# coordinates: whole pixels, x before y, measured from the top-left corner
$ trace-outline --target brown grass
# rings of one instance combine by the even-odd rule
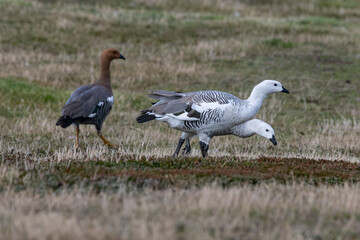
[[[300,184],[291,185],[261,184],[255,188],[249,185],[233,188],[225,189],[215,186],[210,186],[200,189],[154,191],[150,190],[128,193],[123,187],[116,194],[106,194],[94,195],[76,190],[58,194],[50,193],[42,197],[26,191],[19,193],[9,191],[0,198],[0,211],[2,218],[1,230],[2,234],[0,239],[104,239],[238,239],[312,239],[316,238],[327,239],[356,239],[359,233],[359,219],[360,211],[359,186],[355,185],[333,186],[335,187],[323,186],[317,187]]]
[[[184,0],[86,1],[0,1],[0,239],[358,239],[360,226],[359,195],[360,129],[359,125],[360,53],[360,6],[358,0],[252,1]],[[245,140],[230,136],[213,138],[210,147],[210,159],[200,160],[197,139],[193,139],[192,157],[174,160],[168,158],[174,150],[180,133],[158,122],[140,125],[134,121],[140,110],[149,106],[152,101],[145,96],[149,89],[188,91],[212,89],[228,92],[247,99],[253,86],[264,79],[280,80],[292,94],[269,96],[256,117],[273,125],[279,145],[274,148],[269,141],[256,136]],[[118,150],[104,147],[91,126],[82,126],[79,151],[74,149],[74,128],[62,129],[54,127],[62,106],[73,89],[97,79],[99,72],[99,56],[102,50],[110,47],[118,48],[128,60],[113,63],[111,68],[115,105],[103,128],[104,135],[121,146]]]

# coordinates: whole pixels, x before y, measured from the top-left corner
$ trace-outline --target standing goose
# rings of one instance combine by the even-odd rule
[[[125,60],[125,58],[117,49],[107,49],[102,54],[100,59],[101,61],[101,73],[99,79],[95,82],[93,84],[81,86],[74,91],[69,98],[62,109],[62,115],[55,124],[59,125],[63,128],[66,128],[72,124],[75,124],[76,128],[76,148],[79,147],[78,137],[80,132],[79,127],[80,124],[90,124],[95,125],[97,131],[97,135],[102,139],[105,145],[117,147],[104,138],[101,132],[102,124],[109,113],[113,105],[113,100],[114,100],[112,91],[110,75],[110,65],[112,60],[117,59],[121,59]]]
[[[222,132],[218,132],[215,136],[233,135],[242,138],[247,138],[252,136],[256,134],[263,137],[268,139],[275,145],[277,145],[277,142],[275,138],[275,133],[272,127],[268,124],[258,119],[253,119],[241,124],[231,128]],[[183,132],[180,138],[176,150],[172,157],[177,157],[182,146],[185,141],[186,145],[183,151],[187,156],[191,151],[190,138],[196,135],[187,132]]]
[[[220,132],[225,131],[235,126],[245,122],[253,118],[259,110],[265,98],[270,94],[279,92],[290,93],[284,88],[280,82],[272,80],[265,80],[254,87],[249,98],[245,100],[240,99],[229,93],[217,91],[203,91],[184,93],[160,90],[154,90],[149,92],[149,97],[160,100],[149,108],[141,111],[141,115],[137,117],[137,122],[142,123],[156,119],[167,123],[172,128],[185,132],[198,135],[202,156],[206,158],[211,138]]]

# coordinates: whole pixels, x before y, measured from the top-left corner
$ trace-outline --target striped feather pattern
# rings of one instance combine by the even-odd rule
[[[172,128],[179,130],[191,135],[197,134],[199,137],[200,145],[203,157],[207,156],[208,145],[212,137],[218,134],[227,134],[230,129],[249,120],[254,117],[259,110],[265,98],[270,94],[278,92],[290,93],[284,88],[280,82],[272,80],[265,80],[254,87],[248,99],[244,100],[240,99],[229,93],[217,91],[202,91],[186,93],[182,93],[160,90],[150,91],[149,96],[160,101],[149,108],[145,110],[141,111],[141,115],[136,119],[140,123],[149,121],[154,119],[165,122]],[[147,115],[154,117],[145,117]],[[178,144],[182,144],[181,140]]]
[[[84,118],[78,119],[78,123],[83,124],[94,124],[97,130],[101,130],[102,125],[104,121],[110,112],[112,108],[113,104],[113,102],[107,100],[101,103],[104,103],[102,104],[98,104],[92,113],[86,118]],[[88,117],[92,115],[94,117]]]

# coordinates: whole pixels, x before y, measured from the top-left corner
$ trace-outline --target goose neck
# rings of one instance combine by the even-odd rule
[[[250,104],[259,108],[260,108],[264,100],[267,96],[268,95],[261,86],[257,85],[256,85],[252,91],[248,99],[247,99]]]
[[[249,137],[255,134],[255,132],[250,120],[242,124],[236,126],[231,129],[231,133],[236,136],[244,138]]]
[[[99,79],[97,82],[97,83],[106,87],[110,89],[111,91],[111,84],[110,69],[110,65],[111,61],[108,59],[101,59],[101,71]]]

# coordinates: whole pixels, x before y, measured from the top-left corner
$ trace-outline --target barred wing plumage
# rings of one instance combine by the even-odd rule
[[[159,115],[172,114],[177,114],[183,112],[187,112],[191,114],[195,114],[194,111],[196,111],[199,113],[212,109],[221,108],[221,105],[228,104],[230,100],[234,100],[239,99],[229,93],[217,91],[203,91],[186,93],[182,93],[160,90],[153,90],[155,91],[150,91],[149,96],[156,99],[161,100],[146,110],[154,113]]]

